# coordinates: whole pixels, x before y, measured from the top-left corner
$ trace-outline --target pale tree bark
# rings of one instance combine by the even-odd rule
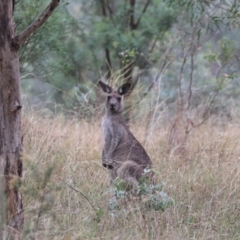
[[[22,149],[21,118],[21,95],[20,80],[19,63],[18,50],[31,34],[37,30],[47,19],[58,5],[60,0],[53,0],[43,13],[39,17],[38,19],[25,30],[19,34],[15,34],[14,30],[13,9],[14,0],[1,0],[0,3],[0,215],[0,239],[21,239],[24,221],[22,197],[18,187],[18,183],[22,176],[22,162],[20,156]]]

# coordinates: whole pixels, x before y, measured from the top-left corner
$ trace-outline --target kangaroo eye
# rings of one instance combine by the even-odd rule
[[[110,96],[107,97],[108,101],[112,98]]]
[[[120,102],[121,101],[121,97],[119,97],[116,99]]]

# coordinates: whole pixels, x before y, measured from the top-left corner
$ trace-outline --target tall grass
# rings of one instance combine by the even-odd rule
[[[175,203],[164,211],[142,210],[133,199],[127,206],[115,211],[108,210],[108,203],[111,196],[107,171],[101,165],[101,138],[100,119],[89,121],[79,120],[74,118],[68,119],[62,116],[45,117],[37,113],[29,113],[23,118],[24,152],[22,157],[24,164],[23,182],[21,188],[24,197],[25,219],[24,239],[119,239],[210,239],[240,239],[240,146],[239,142],[240,128],[238,124],[228,124],[225,128],[210,123],[205,124],[191,132],[187,144],[187,151],[182,155],[176,155],[173,150],[169,150],[167,143],[167,126],[158,126],[146,140],[146,124],[142,122],[132,126],[131,129],[139,141],[143,143],[153,162],[158,181],[166,183],[165,190]]]

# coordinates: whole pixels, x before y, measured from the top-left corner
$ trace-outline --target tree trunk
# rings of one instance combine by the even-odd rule
[[[51,15],[61,0],[53,0],[37,19],[23,31],[15,36],[14,29],[13,11],[15,0],[0,0],[0,179],[0,239],[12,239],[16,240],[22,238],[22,233],[24,220],[22,198],[19,188],[20,180],[22,176],[22,164],[20,156],[22,148],[21,123],[21,100],[20,77],[18,52],[19,48],[29,37],[33,33],[44,24],[44,23]]]
[[[20,234],[23,227],[24,218],[23,215],[23,210],[22,197],[16,184],[20,179],[22,175],[22,165],[20,157],[20,153],[22,148],[21,127],[21,106],[20,83],[18,49],[18,45],[14,44],[14,23],[12,15],[12,10],[13,8],[12,1],[6,0],[1,0],[0,3],[0,79],[0,174],[1,178],[0,183],[1,218],[0,239],[17,239],[21,238]]]

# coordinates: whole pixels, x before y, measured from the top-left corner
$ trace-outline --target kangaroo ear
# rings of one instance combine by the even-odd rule
[[[99,81],[99,84],[103,91],[103,92],[107,93],[111,93],[112,92],[112,88],[106,84],[101,81]]]
[[[127,83],[123,84],[120,88],[119,86],[118,92],[120,95],[124,95],[128,93],[131,88],[131,84],[130,83]]]

